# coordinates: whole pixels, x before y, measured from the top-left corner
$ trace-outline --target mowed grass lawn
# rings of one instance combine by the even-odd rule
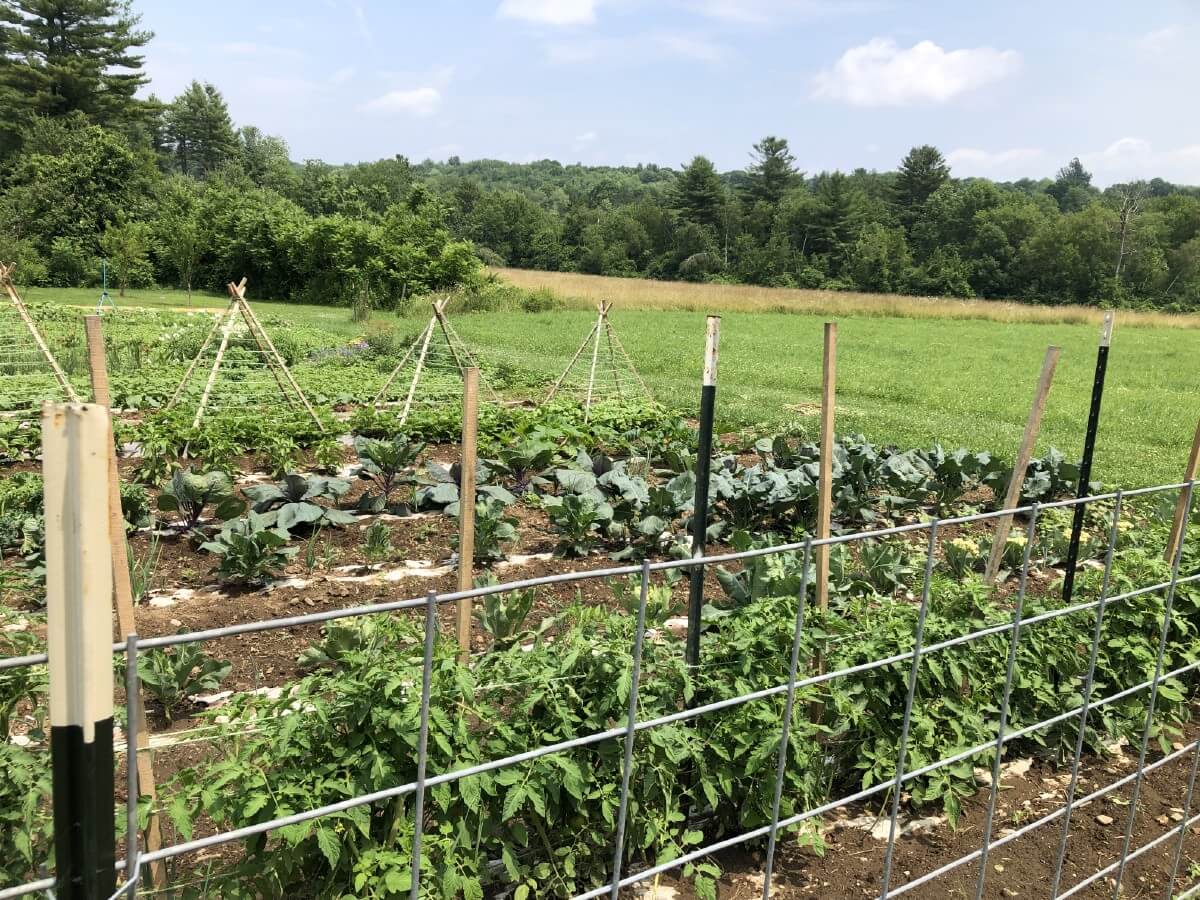
[[[976,318],[893,317],[847,313],[836,317],[839,325],[837,431],[861,432],[874,441],[908,447],[934,444],[991,450],[1011,459],[1019,442],[1046,347],[1053,343],[1063,349],[1037,446],[1040,453],[1053,444],[1073,458],[1081,452],[1093,377],[1098,329],[1095,324],[996,321]],[[1118,314],[1097,451],[1095,477],[1110,485],[1132,487],[1180,479],[1200,410],[1200,331],[1184,318],[1176,328],[1166,316],[1150,324],[1123,324]],[[822,328],[828,312],[713,311],[723,313],[717,410],[719,428],[725,432],[751,426],[797,429],[815,438],[818,418],[811,411],[819,401]],[[704,337],[704,311],[677,309],[631,309],[631,299],[611,313],[615,328],[658,400],[690,416],[697,410]],[[454,317],[459,334],[479,351],[484,363],[503,361],[549,376],[557,376],[590,328],[594,313],[579,309],[541,313],[478,313]],[[258,312],[322,327],[347,341],[363,331],[345,309],[259,301],[250,296]],[[185,294],[175,290],[131,291],[122,307],[188,308]],[[97,291],[27,290],[30,302],[58,302],[85,306],[94,304]],[[403,319],[377,313],[373,323],[391,321],[408,333],[424,324],[424,312]],[[221,308],[222,296],[195,294],[193,307]]]
[[[908,447],[941,444],[990,450],[1014,458],[1047,345],[1063,348],[1038,441],[1039,453],[1053,444],[1073,458],[1081,452],[1093,380],[1098,329],[1091,325],[1006,324],[988,321],[844,316],[838,319],[837,431],[864,433],[870,440]],[[1120,326],[1119,320],[1110,357],[1094,477],[1114,486],[1138,486],[1181,479],[1200,409],[1200,330]],[[788,408],[816,406],[820,398],[823,316],[732,312],[723,315],[717,405],[719,427],[725,431],[752,425],[797,428],[815,439],[818,417]],[[692,415],[698,407],[705,326],[704,313],[621,309],[610,314],[615,328],[657,399]],[[589,329],[592,315],[581,310],[540,314],[492,313],[458,317],[455,324],[463,338],[488,354],[528,368],[558,374]]]

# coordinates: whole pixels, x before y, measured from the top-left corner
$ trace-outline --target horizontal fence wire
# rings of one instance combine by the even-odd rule
[[[1064,820],[1052,896],[1067,898],[1115,872],[1118,892],[1127,864],[1175,838],[1172,887],[1177,876],[1186,832],[1200,817],[1191,813],[1197,770],[1200,766],[1200,739],[1149,763],[1146,759],[1159,685],[1200,669],[1200,660],[1164,672],[1165,649],[1177,587],[1200,581],[1200,573],[1181,576],[1182,541],[1171,561],[1170,580],[1108,596],[1122,504],[1130,497],[1177,491],[1190,511],[1194,482],[1173,484],[929,521],[745,551],[546,576],[421,598],[263,621],[145,640],[132,635],[112,651],[126,654],[127,697],[137,696],[136,662],[139,651],[269,630],[317,624],[350,617],[424,608],[423,666],[417,780],[298,813],[149,851],[140,850],[136,837],[136,765],[129,764],[127,857],[114,868],[131,873],[113,897],[136,894],[143,865],[259,835],[365,805],[412,794],[415,800],[411,897],[417,898],[421,882],[421,842],[424,798],[430,788],[609,740],[623,739],[623,762],[610,883],[576,895],[575,900],[609,895],[712,854],[762,838],[767,838],[763,898],[768,898],[778,833],[841,807],[892,792],[888,842],[883,867],[880,900],[901,895],[978,860],[977,898],[984,894],[987,854],[1055,821]],[[427,740],[436,615],[439,604],[526,588],[640,574],[629,706],[624,724],[445,773],[427,773]],[[637,691],[651,573],[802,551],[804,560],[788,677],[782,684],[639,721]],[[625,875],[624,829],[636,733],[780,695],[785,695],[771,822]],[[808,565],[813,547],[924,532],[927,536],[924,579],[912,649],[814,676],[798,677],[804,606],[809,584]],[[906,707],[893,778],[781,819],[780,812],[783,775],[786,771],[791,713],[796,691],[853,675],[908,662]],[[925,646],[923,636],[939,528],[991,520],[1016,513],[1030,516],[1012,619]],[[997,733],[993,739],[907,771],[905,753],[920,663],[929,655],[1001,633],[1010,637]],[[891,878],[902,788],[912,780],[989,751],[993,754],[986,824],[979,849],[893,888]],[[1024,617],[1024,599],[1038,517],[1044,509],[1114,500],[1105,555],[1103,579],[1097,599]],[[1096,622],[1079,706],[1020,728],[1007,728],[1008,707],[1017,668],[1017,649],[1023,632],[1039,623],[1094,610]],[[1005,744],[1078,717],[1079,726],[1066,802],[1040,818],[993,839],[992,828],[1001,775],[1000,763]],[[1165,591],[1165,602],[1153,677],[1096,700],[1091,696],[1104,614],[1113,604]],[[1146,690],[1149,694],[1136,771],[1079,798],[1076,789],[1088,714]],[[1058,892],[1072,811],[1131,784],[1134,792],[1120,857],[1064,891]],[[1193,755],[1182,823],[1139,847],[1131,847],[1138,795],[1146,775],[1188,755]],[[55,879],[48,878],[0,891],[0,900],[52,889]],[[46,663],[45,654],[0,660],[0,670]],[[130,708],[127,754],[136,754],[136,717]],[[1178,896],[1198,896],[1199,883]]]

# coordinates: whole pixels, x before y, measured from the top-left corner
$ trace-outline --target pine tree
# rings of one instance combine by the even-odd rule
[[[81,111],[92,123],[124,129],[141,125],[146,115],[146,104],[135,97],[136,91],[149,81],[143,70],[143,57],[135,52],[149,41],[153,33],[137,29],[140,17],[132,12],[130,0],[0,0],[0,121],[12,139],[33,116],[60,117]]]
[[[789,149],[787,140],[773,136],[768,136],[753,145],[752,157],[754,161],[747,171],[749,192],[753,199],[761,200],[773,205],[778,203],[788,188],[797,181],[797,172],[794,158]]]
[[[895,186],[894,200],[900,219],[909,227],[915,220],[926,200],[944,183],[949,179],[950,170],[939,150],[931,145],[923,145],[911,149],[902,161],[898,171]]]
[[[238,156],[239,144],[227,106],[220,92],[213,85],[194,81],[167,108],[165,119],[165,136],[167,145],[177,168],[183,174],[199,178],[217,170]]]
[[[698,224],[716,228],[722,218],[722,208],[725,201],[725,190],[712,162],[703,156],[696,156],[677,177],[673,193],[673,205],[683,219]]]

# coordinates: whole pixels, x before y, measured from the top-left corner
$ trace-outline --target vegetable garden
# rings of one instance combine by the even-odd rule
[[[138,829],[191,849],[146,861],[137,890],[179,896],[536,897],[616,896],[615,881],[715,898],[751,889],[774,896],[846,896],[945,893],[947,884],[986,896],[1013,896],[1000,854],[1032,847],[1023,878],[1062,877],[1061,891],[1108,897],[1112,867],[1156,896],[1198,880],[1188,867],[1200,854],[1191,796],[1200,749],[1193,718],[1200,653],[1200,519],[1187,515],[1181,550],[1163,557],[1184,485],[1113,493],[1091,484],[1073,595],[1062,594],[1080,466],[1053,449],[1033,459],[1020,477],[1019,510],[994,585],[983,576],[1014,465],[1005,448],[892,447],[846,433],[833,441],[829,498],[835,537],[818,540],[821,449],[798,434],[719,434],[712,454],[704,568],[692,545],[698,464],[696,422],[646,400],[512,402],[549,392],[550,379],[503,363],[486,366],[489,383],[506,401],[479,409],[471,591],[458,583],[462,404],[443,395],[401,417],[372,402],[415,337],[374,332],[348,345],[315,328],[262,319],[318,419],[227,400],[194,428],[191,408],[163,409],[214,326],[211,314],[116,313],[104,319],[129,563],[140,640],[135,666],[146,701],[156,792],[138,797]],[[0,667],[0,891],[54,872],[45,666]],[[18,417],[0,421],[0,653],[12,658],[45,651],[45,525],[37,423]],[[1061,807],[1117,782],[1075,813],[1060,853],[1061,815],[1025,835],[1038,810],[1007,803],[1000,785],[1010,763],[1031,758]],[[87,351],[77,312],[36,307],[33,314],[81,396],[87,396]],[[684,653],[691,572],[703,573],[701,656],[692,666]],[[842,836],[845,822],[865,815],[892,827],[869,853]],[[906,826],[931,817],[946,853],[924,858]],[[455,642],[455,604],[472,600],[474,620],[468,655]],[[1115,808],[1115,844],[1090,828],[1102,803]],[[816,552],[828,550],[828,608],[817,604]],[[977,849],[939,880],[920,879]],[[120,791],[117,829],[128,839]],[[1171,838],[1135,853],[1160,831]],[[244,840],[215,839],[244,828]]]

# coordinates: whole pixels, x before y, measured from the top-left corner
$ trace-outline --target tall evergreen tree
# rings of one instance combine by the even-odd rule
[[[140,17],[132,12],[130,0],[0,0],[0,121],[12,137],[32,116],[59,117],[80,111],[96,124],[125,129],[142,124],[147,106],[135,97],[136,91],[149,80],[143,70],[143,57],[135,52],[149,41],[153,33],[137,29]]]
[[[685,220],[716,229],[722,219],[722,208],[725,201],[725,190],[713,163],[704,156],[698,155],[680,173],[675,182],[672,199],[674,207]]]
[[[938,149],[930,145],[922,145],[911,149],[901,162],[896,179],[894,191],[894,200],[899,218],[907,227],[913,223],[925,202],[950,176],[949,166]]]
[[[165,138],[176,167],[182,174],[201,178],[217,170],[236,158],[240,147],[226,103],[218,90],[210,84],[193,81],[167,108],[165,120]]]
[[[1060,169],[1054,182],[1046,189],[1046,193],[1053,197],[1063,212],[1074,212],[1083,209],[1097,193],[1091,184],[1092,175],[1084,167],[1077,156]]]
[[[797,173],[794,156],[790,152],[787,140],[773,136],[767,136],[753,146],[752,155],[753,162],[747,171],[747,179],[750,196],[756,200],[761,200],[774,205],[778,204],[783,195],[797,180]]]

